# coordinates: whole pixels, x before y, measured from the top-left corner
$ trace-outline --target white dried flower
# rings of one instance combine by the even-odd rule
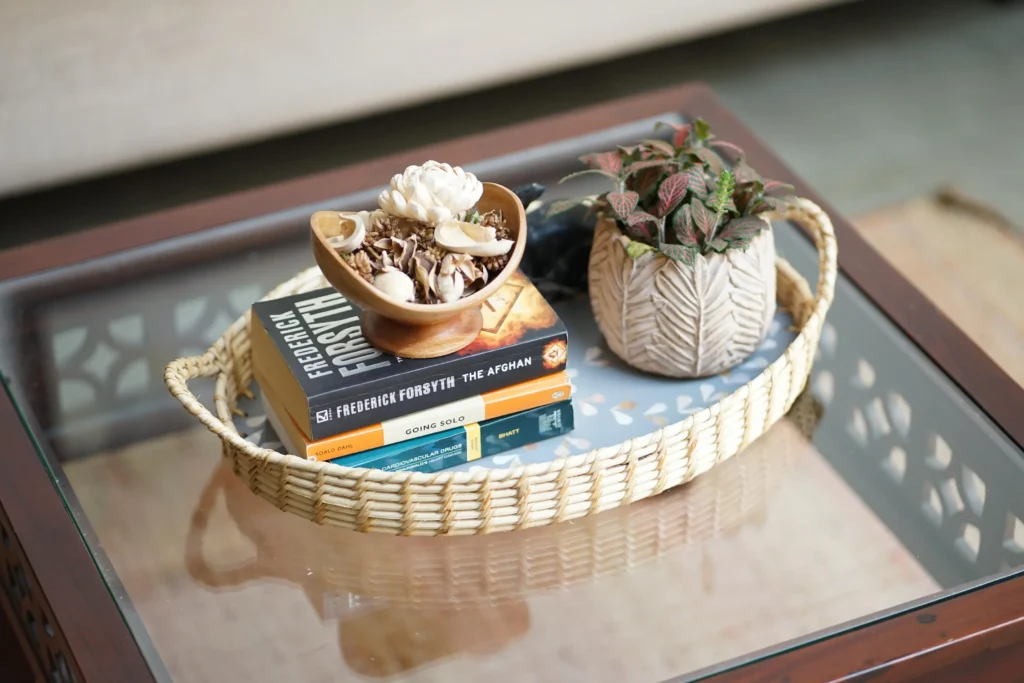
[[[373,286],[392,298],[402,301],[411,301],[415,299],[415,285],[412,279],[404,273],[396,269],[388,269],[376,275],[373,280]]]
[[[434,242],[449,252],[461,253],[479,257],[489,257],[498,256],[508,253],[514,244],[512,240],[496,240],[496,228],[454,220],[450,220],[440,225],[434,229]]]
[[[391,179],[390,186],[379,195],[378,201],[382,210],[389,214],[408,218],[434,226],[451,219],[471,208],[479,201],[483,190],[482,184],[472,173],[468,173],[457,167],[428,160],[423,166],[408,166],[402,174],[397,174]]]

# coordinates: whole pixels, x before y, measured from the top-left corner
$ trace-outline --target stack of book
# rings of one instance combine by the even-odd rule
[[[525,276],[517,272],[483,305],[483,331],[470,346],[454,354],[432,359],[406,359],[389,355],[372,347],[361,335],[359,309],[332,288],[256,303],[251,314],[251,341],[253,370],[269,421],[286,449],[293,455],[355,467],[432,472],[564,434],[574,428],[569,379],[566,374],[567,333],[554,310]]]

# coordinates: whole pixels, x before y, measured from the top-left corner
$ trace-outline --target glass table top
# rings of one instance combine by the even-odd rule
[[[255,496],[221,463],[219,440],[192,422],[161,383],[163,366],[174,357],[199,353],[258,297],[311,263],[306,218],[315,207],[352,208],[373,202],[372,190],[223,227],[68,269],[0,284],[0,368],[50,470],[157,680],[346,681],[369,677],[387,680],[568,680],[652,681],[707,674],[843,631],[853,623],[1024,565],[1024,497],[1024,461],[1016,446],[847,280],[841,276],[809,386],[789,416],[746,450],[693,482],[654,498],[569,523],[480,537],[392,538],[324,528],[278,510]],[[469,166],[484,178],[510,185],[530,180],[553,185],[577,154],[599,146],[583,139]],[[776,224],[778,250],[813,283],[817,261],[811,244],[792,225]],[[650,127],[643,122],[613,132],[625,143]],[[199,398],[212,398],[212,385],[199,384]]]

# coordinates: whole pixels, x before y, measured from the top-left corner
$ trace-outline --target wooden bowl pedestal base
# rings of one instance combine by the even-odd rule
[[[390,354],[407,358],[433,358],[453,353],[467,346],[475,340],[482,328],[482,315],[478,306],[466,310],[449,319],[431,325],[413,325],[384,317],[370,310],[363,311],[362,331],[365,338],[375,347]]]

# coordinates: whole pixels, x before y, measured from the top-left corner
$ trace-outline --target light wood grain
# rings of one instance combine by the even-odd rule
[[[1020,302],[1024,288],[1024,240],[1022,231],[988,207],[980,206],[952,190],[936,194],[918,198],[902,204],[877,210],[854,219],[854,223],[873,246],[988,354],[1019,384],[1024,385],[1024,305]]]
[[[481,329],[482,322],[478,310],[488,298],[495,294],[518,267],[524,253],[527,239],[527,224],[524,207],[519,199],[511,190],[493,183],[483,183],[483,193],[477,205],[479,212],[501,210],[514,243],[506,267],[477,292],[451,303],[423,304],[398,301],[385,295],[361,277],[326,241],[334,233],[338,220],[338,212],[320,211],[311,215],[311,242],[315,259],[326,280],[347,298],[367,311],[373,311],[378,317],[387,319],[387,324],[364,325],[363,332],[366,339],[382,350],[405,349],[405,357],[424,358],[435,357],[456,351],[472,342]],[[429,327],[447,323],[462,317],[451,329]],[[443,341],[432,338],[436,333],[452,332],[452,336]],[[471,308],[478,311],[478,317],[461,315]],[[475,322],[477,326],[471,335],[466,326]]]

